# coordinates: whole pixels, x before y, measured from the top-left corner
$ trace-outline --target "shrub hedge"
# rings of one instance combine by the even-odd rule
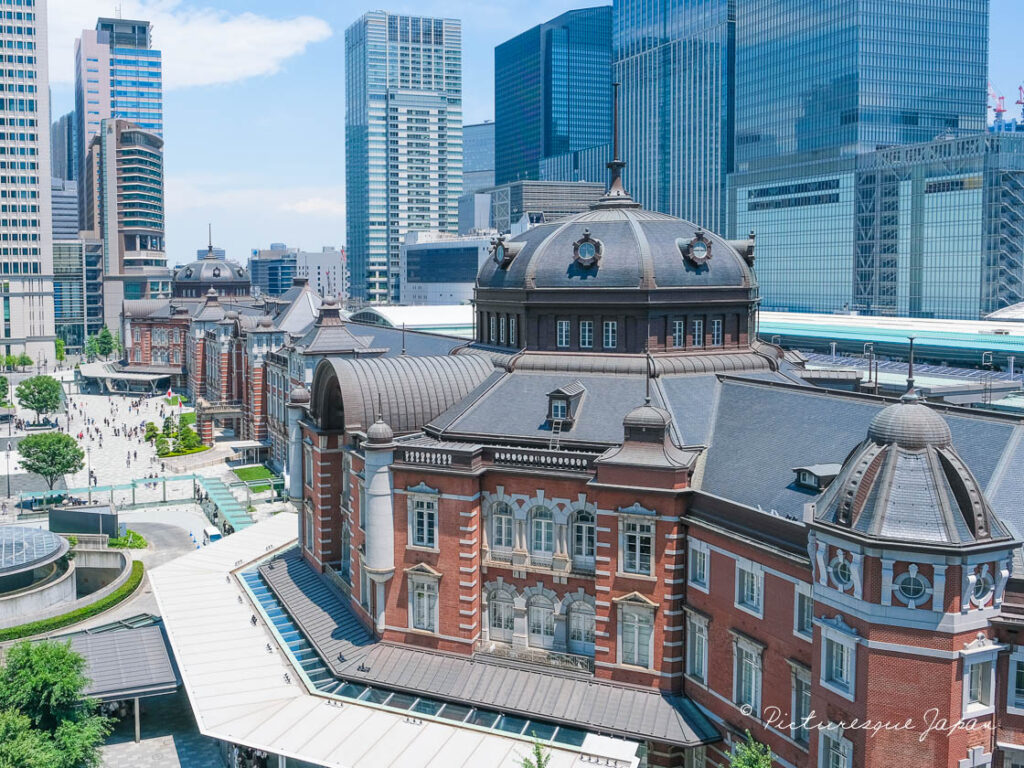
[[[82,621],[105,611],[126,599],[139,587],[144,574],[143,562],[135,560],[132,564],[131,573],[127,581],[110,594],[92,604],[62,615],[0,630],[0,642],[18,639],[53,631]]]

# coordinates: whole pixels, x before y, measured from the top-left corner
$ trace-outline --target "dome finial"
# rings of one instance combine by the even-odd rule
[[[612,147],[613,158],[606,166],[610,171],[610,180],[609,187],[605,195],[591,207],[597,208],[604,207],[640,207],[632,199],[623,186],[622,177],[622,171],[626,163],[620,159],[619,150],[619,96],[618,96],[620,84],[616,82],[613,86]]]
[[[901,399],[906,402],[918,401],[919,397],[914,388],[914,376],[913,372],[914,358],[914,336],[909,336],[909,358],[907,384],[907,389]]]
[[[215,259],[214,251],[212,243],[212,223],[208,223],[208,250],[206,256],[207,259]]]

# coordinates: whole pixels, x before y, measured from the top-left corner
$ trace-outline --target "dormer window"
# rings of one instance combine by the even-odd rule
[[[792,468],[796,475],[795,484],[800,488],[816,492],[820,492],[826,489],[839,473],[842,467],[840,464],[819,464]]]
[[[568,428],[578,415],[580,404],[586,389],[579,380],[548,393],[548,419],[553,425],[555,422],[564,423],[563,429]]]
[[[551,410],[551,420],[565,420],[568,415],[568,402],[566,399],[558,398],[552,398],[550,412]]]

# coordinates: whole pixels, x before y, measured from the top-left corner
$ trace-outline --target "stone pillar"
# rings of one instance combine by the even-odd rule
[[[287,493],[292,501],[296,502],[303,497],[303,457],[302,434],[300,423],[303,413],[303,406],[294,399],[294,392],[293,397],[287,408],[288,439],[287,446],[287,458],[284,471]]]
[[[205,416],[197,409],[196,430],[203,445],[209,446],[213,446],[213,422],[211,418]]]
[[[364,543],[365,554],[363,565],[368,577],[378,584],[377,595],[378,625],[382,627],[384,622],[383,614],[386,603],[383,585],[392,578],[395,569],[393,492],[390,468],[393,461],[393,432],[379,417],[377,422],[369,428],[364,446],[364,464],[366,509],[359,511],[366,521]]]
[[[555,525],[555,550],[552,559],[552,568],[556,570],[568,570],[569,558],[567,552],[566,530],[567,526],[563,523],[559,523]]]
[[[513,564],[522,565],[526,563],[528,556],[526,541],[527,532],[526,531],[527,521],[518,519],[514,519],[515,533],[515,543],[513,551]]]

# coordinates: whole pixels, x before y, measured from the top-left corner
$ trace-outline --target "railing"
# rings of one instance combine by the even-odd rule
[[[326,565],[324,569],[324,573],[328,581],[332,583],[344,594],[351,594],[351,586],[339,570],[330,565]]]
[[[396,447],[394,460],[398,463],[437,467],[471,468],[479,462],[508,467],[521,467],[592,473],[594,461],[600,454],[558,450],[527,448],[508,448],[488,446],[480,447],[445,447],[443,446],[420,446]]]
[[[594,575],[596,570],[595,557],[589,557],[573,556],[571,569],[573,573],[581,574]]]
[[[594,661],[592,657],[528,647],[515,647],[506,644],[480,640],[474,646],[474,652],[481,654],[521,662],[536,664],[591,674],[594,672]]]
[[[498,550],[491,548],[488,552],[488,560],[506,563],[513,563],[513,552],[510,550]]]

